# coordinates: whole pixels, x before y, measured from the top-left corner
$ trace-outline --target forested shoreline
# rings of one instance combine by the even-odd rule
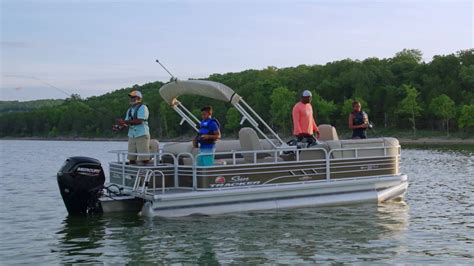
[[[474,49],[463,50],[452,54],[436,56],[429,62],[423,62],[421,51],[405,49],[388,59],[368,58],[362,61],[349,59],[331,62],[324,65],[304,65],[284,68],[268,67],[262,70],[247,70],[236,73],[214,74],[205,79],[220,82],[232,88],[240,95],[267,121],[283,135],[289,135],[291,131],[291,108],[298,99],[301,91],[308,89],[313,92],[313,106],[318,124],[328,123],[342,129],[347,129],[347,117],[351,109],[351,104],[354,99],[361,101],[371,120],[379,130],[392,130],[411,131],[413,135],[419,134],[416,130],[437,132],[442,131],[444,135],[462,133],[468,136],[474,134]],[[0,113],[0,137],[100,137],[104,138],[123,137],[125,133],[114,134],[110,128],[116,119],[123,116],[128,107],[128,99],[127,94],[132,88],[124,88],[102,95],[83,99],[78,95],[73,95],[66,100],[28,109],[15,108],[14,103]],[[153,82],[138,87],[144,95],[144,102],[148,105],[150,112],[149,121],[152,137],[159,138],[173,138],[193,134],[189,126],[179,126],[180,117],[159,97],[158,89],[165,83]],[[198,113],[201,106],[210,104],[214,107],[216,116],[223,126],[223,133],[228,136],[234,135],[238,129],[240,120],[239,113],[228,104],[204,98],[182,97],[181,101],[193,112]]]

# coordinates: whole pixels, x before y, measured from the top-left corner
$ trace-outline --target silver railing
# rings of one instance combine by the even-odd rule
[[[156,176],[159,175],[161,176],[162,183],[162,194],[165,194],[165,176],[162,171],[158,170],[144,169],[139,169],[137,172],[134,185],[133,186],[132,192],[136,194],[140,194],[144,195],[148,194],[148,191],[151,190],[154,192],[157,190],[156,185]],[[151,179],[153,184],[152,188],[149,187]],[[142,172],[144,171],[146,172],[143,176]]]
[[[164,152],[160,151],[156,153],[131,153],[125,150],[114,150],[109,152],[117,155],[117,162],[111,162],[109,168],[110,166],[111,178],[113,173],[116,173],[111,169],[119,169],[120,173],[121,180],[121,184],[126,187],[128,187],[126,184],[126,178],[130,176],[134,176],[144,169],[145,170],[151,169],[161,171],[163,175],[163,179],[165,178],[164,171],[169,172],[171,171],[173,176],[175,188],[179,181],[178,178],[178,168],[179,164],[176,157],[173,153]],[[137,156],[149,157],[151,162],[147,164],[134,164],[132,165],[127,163],[127,159],[128,155]],[[161,163],[163,157],[171,158],[172,163]],[[163,189],[165,187],[163,181],[162,185]]]
[[[320,147],[303,149],[296,149],[296,147],[281,148],[268,150],[242,151],[215,152],[213,156],[223,157],[226,163],[224,164],[216,164],[209,166],[201,166],[197,164],[201,156],[208,156],[209,154],[194,154],[187,152],[176,154],[161,151],[157,153],[129,153],[124,150],[110,151],[117,154],[117,162],[111,163],[111,167],[119,165],[122,172],[122,184],[125,185],[125,179],[126,171],[130,169],[138,171],[141,169],[150,169],[159,170],[162,175],[162,185],[163,193],[165,193],[165,169],[172,169],[172,173],[174,177],[174,188],[178,188],[198,190],[198,178],[204,176],[197,173],[206,168],[206,173],[212,173],[213,169],[217,169],[220,171],[235,171],[235,166],[240,166],[239,170],[248,171],[255,170],[255,166],[271,173],[278,173],[279,164],[289,165],[301,163],[320,163],[319,167],[310,167],[298,170],[304,173],[324,170],[325,180],[331,180],[331,174],[340,174],[360,171],[361,172],[372,170],[394,170],[398,175],[399,171],[399,159],[401,152],[400,146],[384,146],[377,147],[339,148],[328,150]],[[128,165],[126,162],[126,155],[149,156],[153,159],[153,163],[146,165]],[[179,186],[179,177],[180,173],[192,175],[192,188]],[[321,158],[312,159],[304,158],[302,154],[310,152],[320,152]],[[281,155],[292,151],[294,158],[293,160],[281,161]],[[165,155],[170,157],[173,163],[161,163],[160,161]],[[392,167],[393,162],[387,162],[383,160],[396,157],[395,166]],[[370,151],[374,151],[383,152],[380,154],[370,155]],[[346,170],[350,167],[360,167],[360,170]],[[377,168],[370,168],[375,164],[377,164]],[[357,164],[354,164],[354,159],[358,159]],[[189,160],[186,164],[185,159]],[[138,182],[136,177],[135,182]]]

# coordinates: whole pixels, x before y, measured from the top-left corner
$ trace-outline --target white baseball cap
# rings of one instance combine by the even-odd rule
[[[130,97],[138,97],[142,99],[143,97],[141,92],[136,90],[135,90],[128,94],[129,96]]]
[[[312,94],[309,90],[305,90],[304,92],[303,90],[302,96],[305,97],[309,97],[307,96],[311,97],[312,95]]]

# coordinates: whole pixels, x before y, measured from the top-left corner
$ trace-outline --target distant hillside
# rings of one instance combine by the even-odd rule
[[[50,107],[57,106],[63,103],[64,101],[65,100],[53,99],[44,99],[44,100],[22,101],[24,102],[16,101],[0,101],[0,113],[17,112],[21,112],[30,111],[45,107]]]

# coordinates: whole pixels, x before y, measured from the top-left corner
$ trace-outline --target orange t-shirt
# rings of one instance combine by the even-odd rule
[[[293,134],[296,136],[300,134],[307,134],[311,135],[318,131],[316,123],[313,116],[313,111],[312,107],[310,103],[306,104],[301,102],[297,102],[293,108],[292,114],[293,120]]]

